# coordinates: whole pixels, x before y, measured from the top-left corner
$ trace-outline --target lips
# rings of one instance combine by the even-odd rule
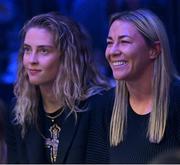
[[[35,75],[39,73],[40,72],[42,71],[38,69],[29,69],[29,73],[32,75]]]

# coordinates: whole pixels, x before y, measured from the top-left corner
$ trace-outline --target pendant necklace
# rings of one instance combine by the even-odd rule
[[[61,111],[59,113],[54,116],[52,116],[46,113],[46,117],[51,120],[52,124],[48,130],[49,130],[50,134],[50,138],[45,137],[41,132],[39,129],[39,131],[41,135],[45,140],[45,145],[49,150],[51,163],[56,163],[58,149],[59,143],[59,135],[61,131],[61,127],[54,121],[60,116],[61,116],[64,111],[64,109],[60,109],[57,111]]]
[[[54,116],[50,116],[50,115],[46,113],[46,117],[50,119],[51,119],[51,120],[53,123],[56,118],[57,118],[63,113],[64,109],[60,109],[62,110],[57,114]]]

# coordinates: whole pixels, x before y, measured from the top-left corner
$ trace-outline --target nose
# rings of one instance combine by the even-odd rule
[[[120,52],[119,48],[119,44],[115,43],[111,46],[109,53],[113,55],[119,54]]]
[[[121,51],[120,50],[119,44],[115,43],[113,44],[108,48],[106,50],[106,57],[119,55]]]
[[[30,55],[29,59],[30,63],[34,63],[33,64],[38,62],[38,58],[36,53],[34,52],[33,51]]]

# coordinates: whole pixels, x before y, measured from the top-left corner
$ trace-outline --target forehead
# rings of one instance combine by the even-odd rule
[[[109,32],[109,36],[113,37],[121,35],[124,36],[136,37],[140,35],[141,35],[139,31],[138,31],[136,27],[133,23],[126,21],[117,20],[113,22],[110,27]]]
[[[31,28],[26,32],[24,40],[25,43],[29,44],[33,43],[34,44],[42,44],[40,45],[52,44],[53,42],[53,36],[52,32],[51,32],[44,28],[33,27]]]

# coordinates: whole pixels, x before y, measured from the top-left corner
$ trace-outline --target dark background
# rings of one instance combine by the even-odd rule
[[[0,0],[0,98],[9,106],[10,101],[13,96],[13,85],[16,79],[17,61],[19,42],[18,34],[24,23],[29,19],[35,15],[47,12],[54,11],[58,11],[63,14],[71,17],[78,22],[87,30],[91,37],[93,46],[93,55],[97,65],[101,72],[107,76],[111,79],[112,77],[111,72],[107,63],[104,56],[104,52],[106,45],[106,38],[108,31],[108,23],[109,17],[112,13],[130,9],[147,8],[153,11],[161,18],[165,25],[168,33],[171,47],[172,55],[173,60],[179,73],[180,73],[180,45],[180,0]]]

